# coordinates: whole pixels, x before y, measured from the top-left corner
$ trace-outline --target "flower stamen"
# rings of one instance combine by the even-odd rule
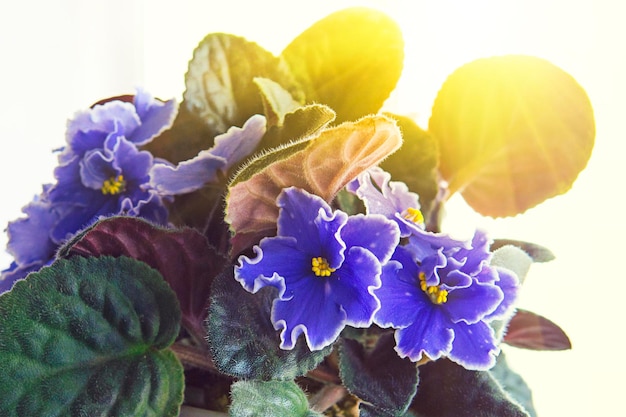
[[[320,277],[327,277],[331,275],[336,269],[330,267],[328,261],[324,258],[320,257],[312,258],[312,270],[316,276]]]
[[[444,289],[441,289],[439,285],[432,286],[428,286],[426,282],[426,277],[423,271],[419,273],[420,286],[421,290],[428,295],[432,303],[439,305],[447,302],[448,291]]]
[[[424,223],[424,218],[422,212],[418,209],[417,208],[409,207],[403,217],[408,220],[419,225],[423,225]]]
[[[118,194],[124,191],[126,186],[126,183],[123,176],[121,174],[116,177],[112,177],[104,181],[101,190],[102,194],[107,195],[107,194],[114,195]]]

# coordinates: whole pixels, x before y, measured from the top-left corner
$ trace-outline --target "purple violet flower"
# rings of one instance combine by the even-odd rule
[[[241,128],[232,126],[227,132],[215,137],[215,143],[212,148],[199,152],[197,156],[189,160],[181,162],[176,166],[165,164],[155,164],[150,173],[150,185],[162,195],[177,195],[192,192],[202,187],[207,183],[217,182],[219,179],[218,174],[226,175],[228,170],[235,164],[251,154],[258,145],[266,130],[266,118],[261,115],[252,115]]]
[[[67,145],[59,155],[59,165],[55,170],[56,183],[46,185],[41,195],[23,209],[27,217],[11,222],[8,227],[9,239],[8,250],[14,257],[14,262],[0,277],[0,290],[9,290],[15,281],[51,262],[58,247],[68,238],[100,217],[121,214],[139,216],[161,224],[167,224],[167,211],[162,197],[149,187],[149,171],[156,161],[148,151],[140,151],[137,146],[145,144],[172,124],[177,108],[174,100],[163,102],[154,99],[144,91],[138,91],[132,103],[114,100],[77,113],[67,124]]]
[[[401,357],[408,357],[413,361],[421,361],[424,356],[433,360],[445,356],[468,369],[483,370],[491,368],[499,351],[493,331],[488,322],[505,314],[517,294],[517,276],[508,270],[489,266],[488,242],[483,232],[477,232],[470,244],[452,239],[442,234],[423,232],[411,236],[407,245],[398,247],[391,259],[383,268],[381,279],[383,285],[374,292],[381,302],[381,308],[375,315],[374,322],[380,326],[396,328],[396,350]]]
[[[273,304],[271,318],[275,328],[280,331],[281,349],[293,349],[300,334],[304,334],[308,347],[312,350],[318,350],[333,343],[345,326],[364,327],[371,325],[373,316],[379,307],[379,302],[373,293],[380,285],[381,266],[388,261],[399,240],[399,231],[396,224],[379,215],[361,215],[350,216],[340,211],[333,212],[324,200],[303,190],[293,187],[283,190],[276,201],[280,209],[277,227],[277,236],[262,239],[259,245],[254,247],[256,255],[253,259],[241,255],[239,265],[235,267],[235,277],[249,292],[255,292],[266,286],[272,286],[278,289],[279,293]]]
[[[405,183],[391,180],[391,175],[378,167],[373,167],[361,174],[346,186],[347,190],[355,194],[363,201],[368,214],[381,214],[389,219],[397,222],[403,237],[409,236],[416,225],[423,228],[424,219],[419,209],[418,194],[409,191]]]

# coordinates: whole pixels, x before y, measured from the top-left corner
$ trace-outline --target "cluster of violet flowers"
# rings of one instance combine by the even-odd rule
[[[0,294],[10,290],[16,281],[54,261],[57,249],[77,233],[104,217],[123,215],[141,217],[158,225],[169,226],[167,204],[173,196],[190,192],[200,188],[207,183],[216,182],[230,167],[253,151],[265,132],[265,117],[258,115],[251,117],[242,128],[233,127],[223,134],[216,137],[212,148],[201,152],[195,157],[176,166],[140,148],[171,127],[178,112],[176,100],[160,101],[141,89],[130,100],[113,99],[78,112],[67,123],[65,147],[59,150],[58,165],[54,171],[55,183],[43,185],[43,192],[21,210],[26,216],[9,223],[7,230],[9,238],[7,249],[14,259],[11,265],[0,274]]]
[[[468,369],[489,369],[494,365],[499,349],[491,322],[509,315],[519,287],[518,277],[507,269],[490,265],[489,241],[483,232],[477,231],[470,242],[453,239],[445,234],[425,232],[417,195],[410,192],[404,183],[390,181],[390,175],[379,168],[371,168],[346,186],[365,203],[366,214],[349,215],[339,210],[334,211],[322,198],[293,187],[284,189],[277,200],[280,209],[276,236],[264,238],[255,249],[252,259],[242,254],[235,269],[235,278],[249,291],[253,293],[266,286],[278,288],[278,295],[272,306],[271,319],[276,329],[280,330],[281,348],[292,349],[299,335],[303,335],[310,350],[322,349],[335,341],[345,326],[364,328],[374,324],[384,328],[395,328],[396,353],[413,361],[432,360],[445,356]]]
[[[365,328],[373,325],[395,329],[396,352],[412,361],[433,360],[445,356],[469,369],[487,369],[494,365],[499,348],[490,322],[509,315],[519,287],[517,276],[508,270],[490,265],[489,239],[479,230],[469,242],[425,230],[417,195],[409,191],[404,183],[391,181],[389,174],[375,166],[360,175],[345,187],[363,201],[367,213],[351,215],[339,210],[334,210],[320,197],[294,187],[285,188],[276,200],[279,210],[276,236],[263,238],[255,248],[253,258],[242,255],[234,267],[235,277],[246,290],[254,293],[267,285],[279,290],[272,307],[271,320],[276,330],[280,330],[280,348],[292,349],[302,334],[310,350],[319,350],[333,343],[346,326]],[[26,217],[10,223],[8,251],[15,260],[0,276],[0,294],[9,290],[14,282],[52,262],[59,246],[78,232],[103,217],[122,214],[141,217],[157,224],[168,225],[167,203],[175,196],[196,190],[223,177],[233,165],[253,152],[266,131],[266,117],[254,115],[240,128],[234,127],[216,137],[212,148],[176,166],[140,148],[171,126],[177,113],[176,101],[160,101],[139,90],[131,102],[116,100],[106,102],[76,114],[67,127],[67,145],[59,152],[59,165],[54,171],[56,183],[45,185],[41,194],[23,209]]]

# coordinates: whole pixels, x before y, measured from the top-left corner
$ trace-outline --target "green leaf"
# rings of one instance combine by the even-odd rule
[[[395,417],[404,416],[417,390],[418,378],[416,365],[407,358],[400,358],[394,349],[395,343],[393,335],[388,333],[381,337],[373,351],[367,352],[358,341],[347,339],[342,339],[339,351],[339,366],[340,376],[344,384],[349,391],[367,403],[372,410],[386,416]]]
[[[307,399],[304,393],[297,384],[292,381],[238,381],[233,384],[231,393],[232,403],[229,413],[230,417],[321,417],[322,415],[309,409]]]
[[[511,245],[522,249],[527,255],[531,257],[533,262],[548,262],[555,259],[555,255],[546,247],[533,243],[509,239],[495,239],[491,245],[489,250],[494,251],[504,246]]]
[[[393,181],[403,181],[411,191],[419,194],[420,210],[427,219],[438,191],[438,176],[437,172],[438,158],[438,152],[437,143],[431,135],[419,127],[414,120],[408,117],[392,114],[387,115],[397,121],[403,137],[403,142],[400,150],[392,154],[380,164],[381,168],[391,174]]]
[[[235,235],[231,242],[233,246],[232,253],[236,254],[255,243],[264,236],[271,235],[275,229],[278,210],[275,201],[281,190],[292,185],[317,195],[329,202],[334,198],[340,189],[362,172],[377,164],[400,147],[402,139],[397,126],[394,121],[384,116],[368,116],[356,122],[346,122],[338,126],[324,130],[310,138],[267,154],[253,161],[237,175],[231,184],[227,198],[226,219]]]
[[[532,312],[521,309],[518,309],[516,313],[509,322],[503,342],[515,347],[533,350],[545,350],[554,351],[571,349],[572,346],[568,336],[559,326],[550,320],[542,316]]]
[[[299,338],[294,349],[284,350],[279,348],[280,339],[270,320],[270,314],[272,303],[277,294],[274,288],[265,288],[254,294],[248,292],[234,279],[233,268],[229,269],[214,280],[207,324],[207,328],[209,344],[215,364],[221,372],[240,378],[264,380],[290,380],[302,375],[314,368],[331,352],[332,347],[313,352],[309,350],[303,338]]]
[[[508,396],[488,371],[471,371],[446,359],[440,359],[419,367],[420,377],[420,383],[411,408],[421,417],[529,417],[528,413]]]
[[[595,125],[592,107],[585,92],[572,76],[546,60],[529,56],[509,55],[476,60],[457,69],[444,83],[435,100],[428,129],[438,141],[440,150],[440,173],[449,184],[450,195],[459,191],[470,206],[481,214],[496,217],[517,215],[549,198],[567,192],[580,172],[585,168],[594,144]]]
[[[152,224],[145,220],[135,217],[114,216],[99,221],[73,238],[66,246],[60,249],[59,256],[68,257],[77,255],[86,257],[107,255],[116,257],[127,256],[144,262],[159,272],[175,293],[179,302],[182,314],[182,324],[200,341],[205,340],[204,322],[206,318],[212,280],[229,264],[228,260],[207,243],[206,239],[194,229],[188,228],[179,229],[165,228]]]
[[[88,258],[76,257],[69,260],[60,260],[16,283],[11,291],[0,296],[0,415],[8,417],[85,415],[134,416],[177,416],[181,403],[184,382],[182,365],[168,348],[178,335],[181,315],[175,295],[157,272],[141,262],[127,258]]]
[[[270,151],[274,148],[298,141],[313,135],[325,127],[336,118],[335,112],[328,107],[320,104],[312,104],[300,107],[291,112],[285,114],[282,125],[278,125],[270,126],[261,141],[259,148]]]
[[[402,71],[404,55],[404,44],[401,30],[394,20],[377,10],[361,7],[356,7],[335,12],[312,25],[289,44],[282,53],[296,77],[305,90],[307,102],[315,102],[328,105],[336,111],[338,122],[356,120],[365,115],[377,113],[389,95],[394,89]]]
[[[298,101],[302,101],[302,93],[284,62],[258,45],[243,38],[223,33],[213,33],[205,37],[195,49],[185,78],[186,88],[182,105],[199,117],[217,134],[226,132],[230,126],[242,126],[251,115],[263,113],[263,102],[257,86],[254,82],[255,78],[260,77],[272,80],[284,88]]]
[[[526,252],[516,246],[511,245],[507,245],[494,250],[490,263],[492,266],[503,267],[515,273],[521,283],[523,283],[532,264],[533,260]]]
[[[491,369],[489,371],[503,389],[528,412],[531,417],[537,417],[537,414],[534,408],[531,390],[521,376],[509,368],[505,358],[505,354],[501,352],[497,359],[496,365]]]
[[[257,77],[253,80],[261,92],[263,104],[268,126],[283,126],[285,115],[299,108],[302,104],[293,99],[290,93],[279,84],[269,79],[260,77]]]

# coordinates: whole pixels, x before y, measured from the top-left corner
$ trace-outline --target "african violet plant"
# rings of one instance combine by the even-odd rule
[[[212,416],[229,414],[233,416],[535,416],[528,386],[507,367],[500,344],[535,349],[568,349],[569,339],[555,323],[514,306],[530,264],[553,259],[550,251],[536,244],[489,237],[479,229],[470,240],[456,239],[440,229],[445,202],[457,191],[478,214],[510,217],[568,189],[589,159],[594,139],[594,116],[585,92],[568,74],[543,59],[527,56],[506,56],[480,59],[458,68],[444,83],[434,103],[427,131],[405,116],[380,111],[401,75],[404,46],[399,28],[386,16],[372,9],[354,8],[334,13],[305,30],[277,57],[243,38],[223,33],[210,34],[199,43],[189,64],[182,104],[155,99],[145,91],[102,101],[78,113],[67,123],[67,145],[59,152],[55,180],[24,208],[25,216],[8,224],[8,249],[15,261],[2,272],[0,306],[0,408],[2,416]]]

